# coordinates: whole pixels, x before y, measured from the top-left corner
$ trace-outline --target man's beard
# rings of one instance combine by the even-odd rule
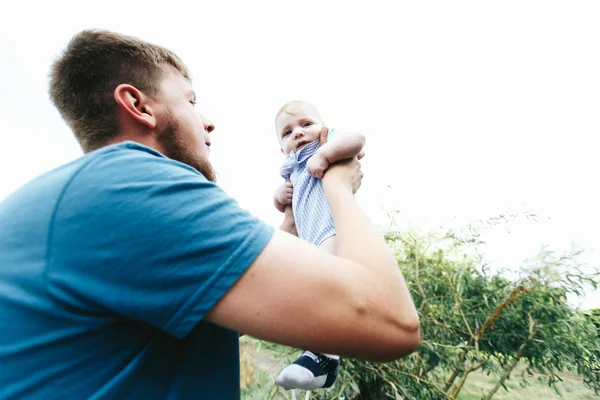
[[[159,136],[159,140],[165,152],[165,156],[188,165],[200,172],[206,179],[212,182],[216,182],[216,175],[211,163],[194,149],[190,148],[189,143],[186,142],[179,128],[179,123],[169,114],[164,128]]]

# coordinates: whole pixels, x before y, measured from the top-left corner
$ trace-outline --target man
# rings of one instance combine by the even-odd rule
[[[353,199],[362,176],[357,158],[332,165],[322,180],[335,223],[339,256],[333,256],[282,231],[275,231],[246,212],[214,184],[214,173],[208,158],[213,124],[197,112],[189,72],[179,58],[167,49],[130,37],[104,31],[84,31],[75,36],[51,70],[50,96],[86,152],[82,158],[42,175],[22,187],[0,204],[0,398],[48,398],[239,399],[238,332],[286,345],[373,360],[393,360],[414,350],[419,342],[419,320],[406,285],[385,242]]]

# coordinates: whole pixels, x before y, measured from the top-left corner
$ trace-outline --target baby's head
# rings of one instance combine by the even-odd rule
[[[304,146],[320,137],[320,131],[324,124],[320,115],[314,106],[306,102],[295,100],[287,103],[277,112],[275,120],[276,131],[283,154],[287,154],[291,151],[297,151]]]

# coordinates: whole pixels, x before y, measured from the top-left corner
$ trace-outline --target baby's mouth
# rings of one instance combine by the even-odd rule
[[[304,140],[299,142],[298,143],[296,147],[296,150],[298,150],[305,145],[309,143],[308,141]]]

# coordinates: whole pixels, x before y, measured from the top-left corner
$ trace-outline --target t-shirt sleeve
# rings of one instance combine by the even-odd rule
[[[242,209],[216,185],[207,180],[195,170],[169,159],[138,150],[124,150],[99,157],[87,164],[71,179],[57,203],[48,239],[47,280],[48,290],[57,300],[84,314],[107,315],[142,321],[162,329],[178,337],[185,337],[233,285],[254,261],[272,237],[274,229]]]

